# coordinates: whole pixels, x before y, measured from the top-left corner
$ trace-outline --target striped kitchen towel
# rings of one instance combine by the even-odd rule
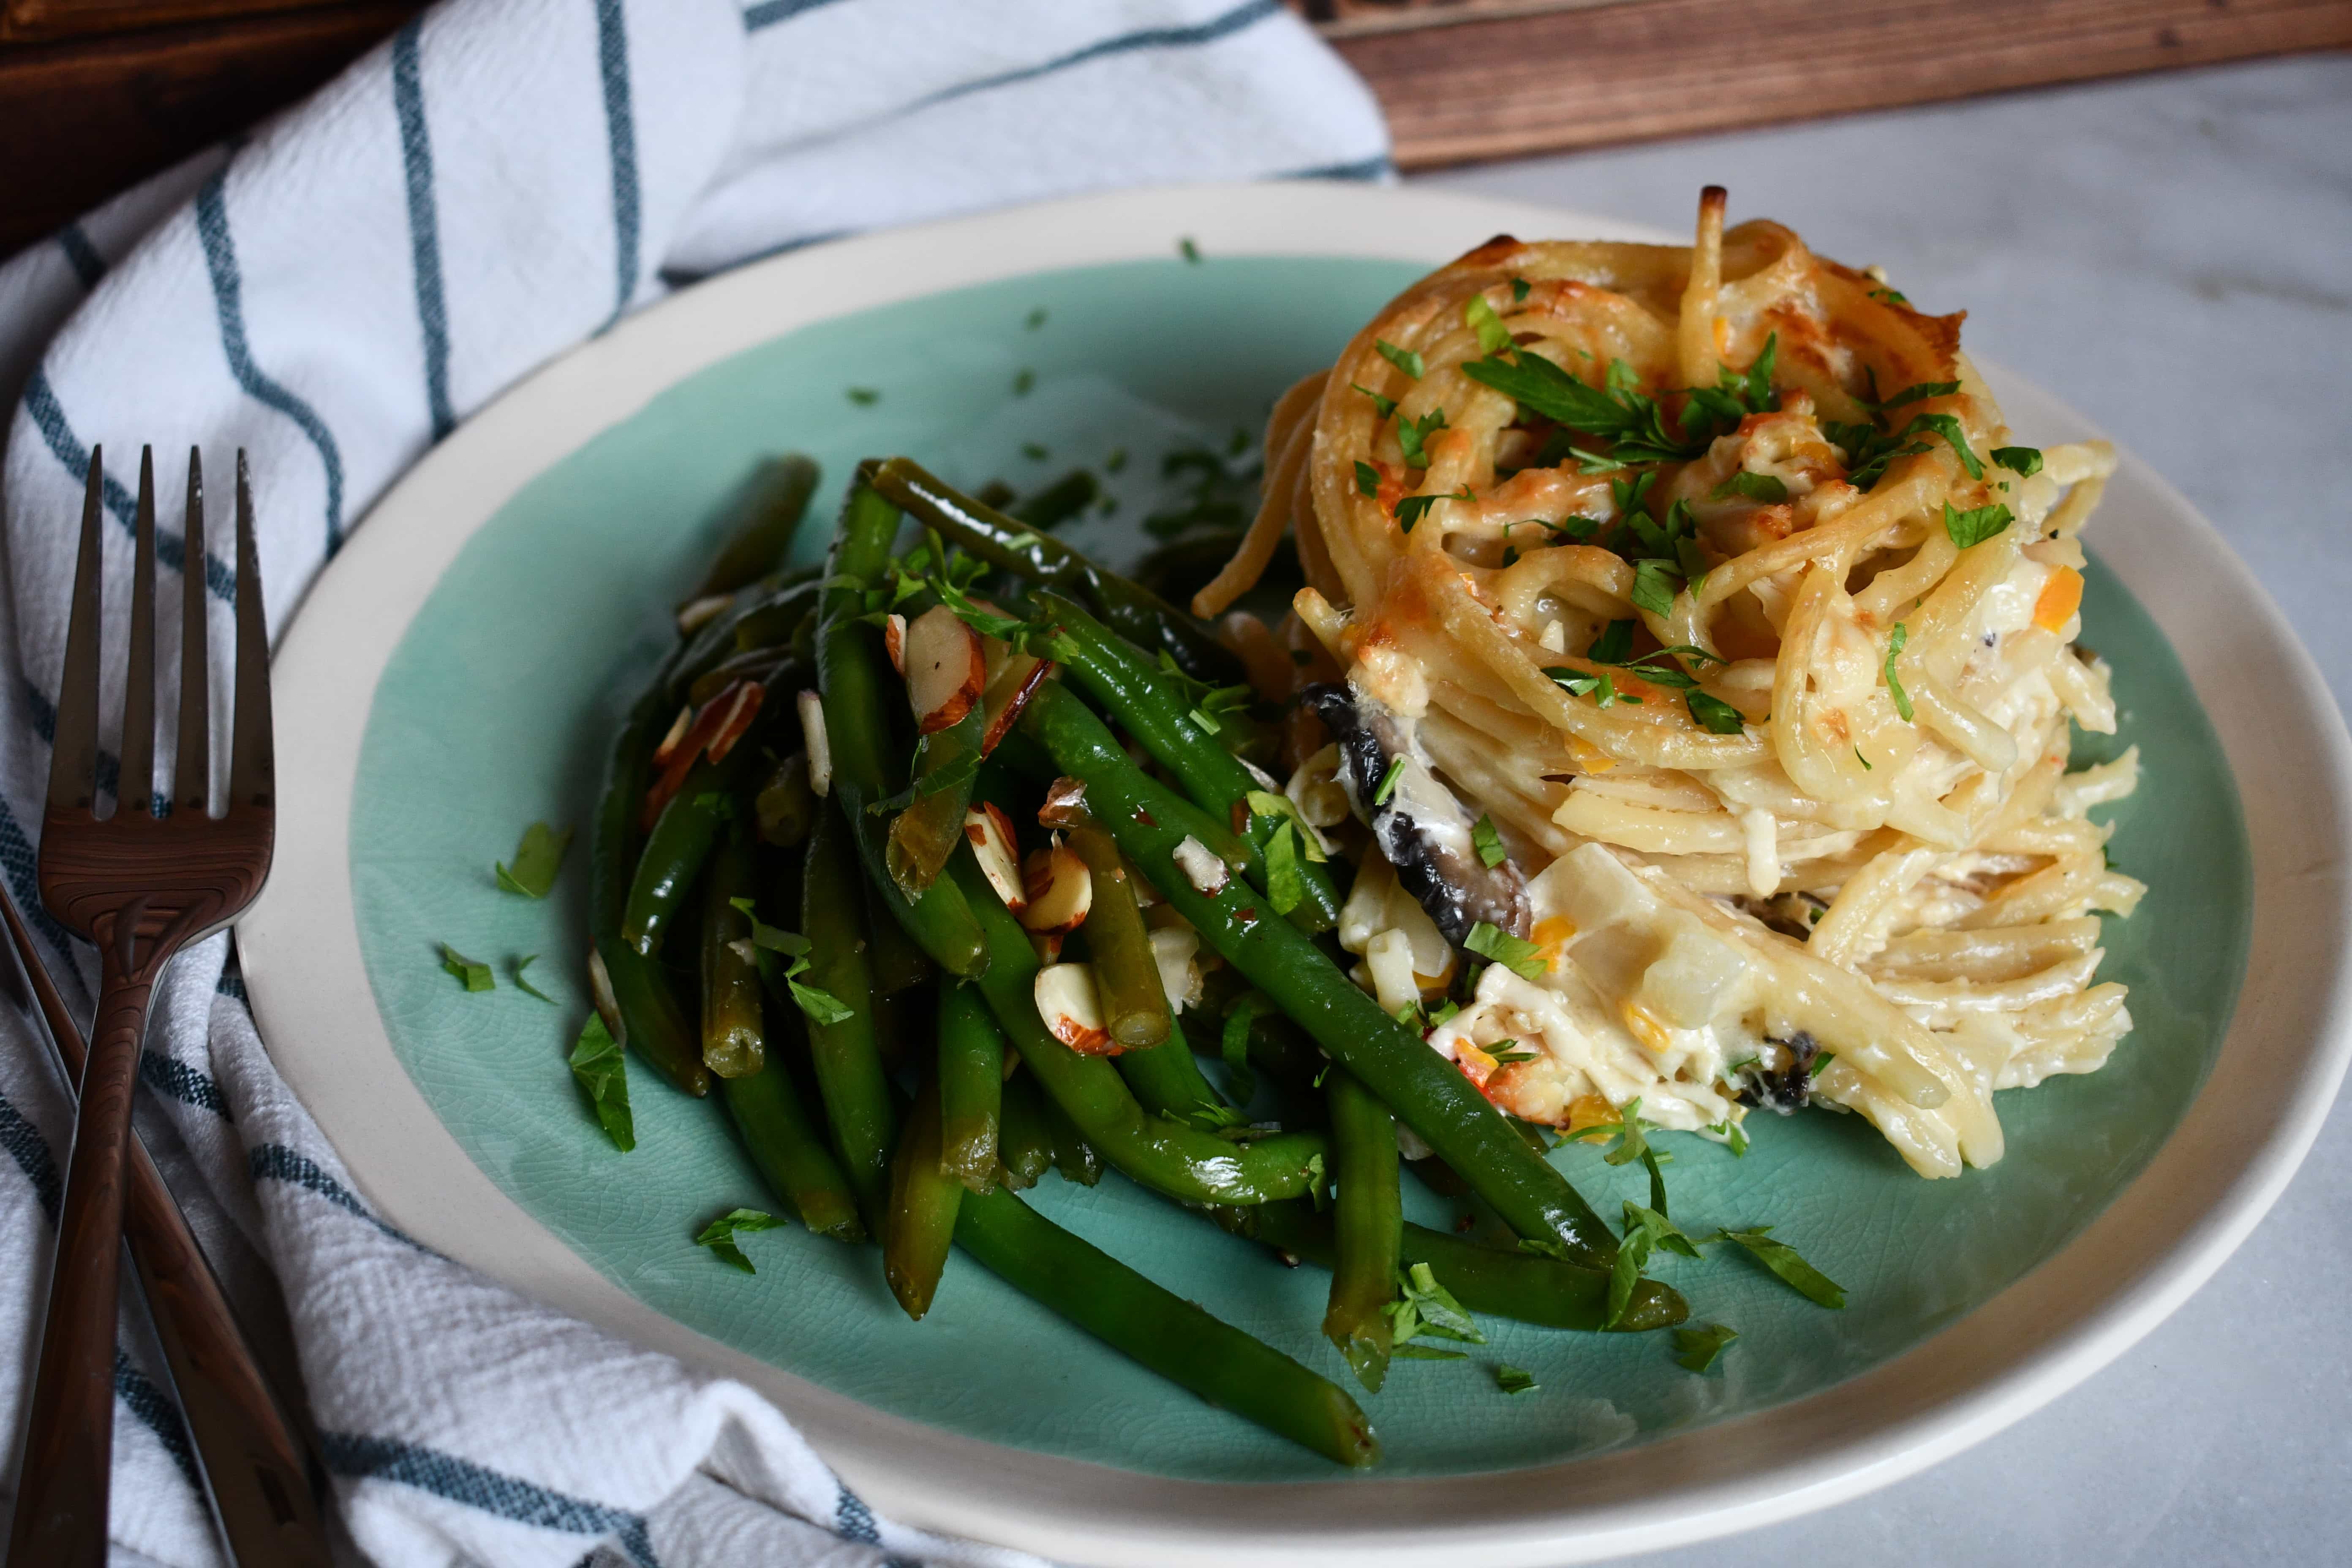
[[[385,487],[444,434],[524,374],[685,281],[753,257],[861,229],[1119,184],[1215,179],[1387,176],[1386,132],[1364,88],[1276,0],[451,0],[423,16],[301,106],[121,197],[0,268],[0,391],[14,400],[5,454],[6,719],[0,721],[0,871],[60,969],[89,985],[95,967],[40,910],[31,874],[85,466],[93,442],[108,447],[109,573],[128,575],[136,451],[201,448],[215,476],[251,454],[272,629]],[[224,937],[184,956],[158,994],[141,1124],[236,1296],[261,1310],[276,1278],[352,1542],[383,1564],[1013,1563],[1015,1553],[941,1541],[879,1519],[753,1394],[549,1312],[417,1246],[375,1214],[261,1049]],[[70,1118],[65,1096],[18,1019],[0,1017],[0,1431],[16,1438],[31,1331],[43,1298]],[[127,1317],[121,1342],[113,1528],[120,1561],[194,1565],[216,1562],[188,1447],[141,1327]],[[234,578],[223,552],[190,562],[168,526],[157,552],[167,572],[202,571],[225,639]],[[159,636],[174,647],[178,594],[165,591]],[[176,479],[159,487],[164,518],[180,506]]]

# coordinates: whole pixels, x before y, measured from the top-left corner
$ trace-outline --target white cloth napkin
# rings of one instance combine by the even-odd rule
[[[184,453],[200,445],[212,482],[210,584],[215,647],[229,647],[230,478],[238,447],[251,455],[272,630],[379,493],[440,436],[526,372],[685,280],[751,257],[865,228],[1121,184],[1269,177],[1386,177],[1386,132],[1364,88],[1276,0],[1120,0],[1083,5],[956,0],[452,0],[413,23],[302,106],[121,197],[0,268],[0,393],[15,402],[5,456],[8,720],[0,725],[0,871],[67,986],[90,987],[95,969],[39,908],[32,871],[85,468],[92,442],[106,446],[110,647],[121,646],[139,445],[156,444],[162,563],[177,574]],[[378,1216],[260,1048],[224,936],[183,957],[159,994],[140,1122],[237,1298],[262,1311],[274,1272],[352,1541],[383,1564],[773,1563],[1013,1563],[1016,1553],[940,1541],[877,1519],[757,1395],[553,1314],[415,1245]],[[0,1023],[0,1418],[13,1460],[71,1122],[66,1096],[33,1037]],[[112,1531],[121,1562],[217,1563],[184,1434],[142,1328],[124,1316]],[[176,649],[177,592],[164,584],[159,646]]]

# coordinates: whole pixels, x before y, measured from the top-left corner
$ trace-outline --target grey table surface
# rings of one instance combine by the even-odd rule
[[[1924,310],[1969,310],[1963,342],[2071,402],[2183,490],[2260,574],[2324,669],[2340,705],[2352,692],[2352,58],[2332,56],[2225,68],[1615,151],[1517,161],[1424,176],[1422,182],[1685,228],[1703,184],[1728,187],[1732,219],[1768,215],[1795,226],[1817,250],[1857,266],[1877,261]],[[2079,1563],[2124,1565],[2352,1562],[2352,1112],[2339,1103],[2285,1195],[2219,1275],[2158,1331],[2074,1390],[1964,1455],[1871,1496],[1724,1542],[1643,1557],[1642,1564]]]

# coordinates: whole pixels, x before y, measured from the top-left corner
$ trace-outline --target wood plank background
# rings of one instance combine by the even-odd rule
[[[2352,0],[1291,0],[1368,79],[1389,115],[1400,165],[1413,168],[1721,130],[2259,56],[2352,47]],[[0,257],[43,237],[115,192],[307,94],[395,28],[422,0],[0,0]]]

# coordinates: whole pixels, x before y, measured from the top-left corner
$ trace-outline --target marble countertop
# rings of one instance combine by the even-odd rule
[[[1701,184],[1727,185],[1733,220],[1764,214],[1790,223],[1818,250],[1857,266],[1877,261],[1926,310],[1969,309],[1965,342],[2069,401],[2179,487],[2253,567],[2288,614],[2343,703],[2352,693],[2352,58],[2326,56],[2196,71],[1658,145],[1492,164],[1423,177],[1423,182],[1686,228]],[[1643,1563],[1963,1564],[2080,1562],[2122,1568],[2278,1561],[2343,1561],[2352,1507],[2352,1114],[2340,1102],[2286,1194],[2221,1273],[2156,1332],[2070,1394],[1964,1455],[1874,1495],[1736,1539],[1639,1559]]]

